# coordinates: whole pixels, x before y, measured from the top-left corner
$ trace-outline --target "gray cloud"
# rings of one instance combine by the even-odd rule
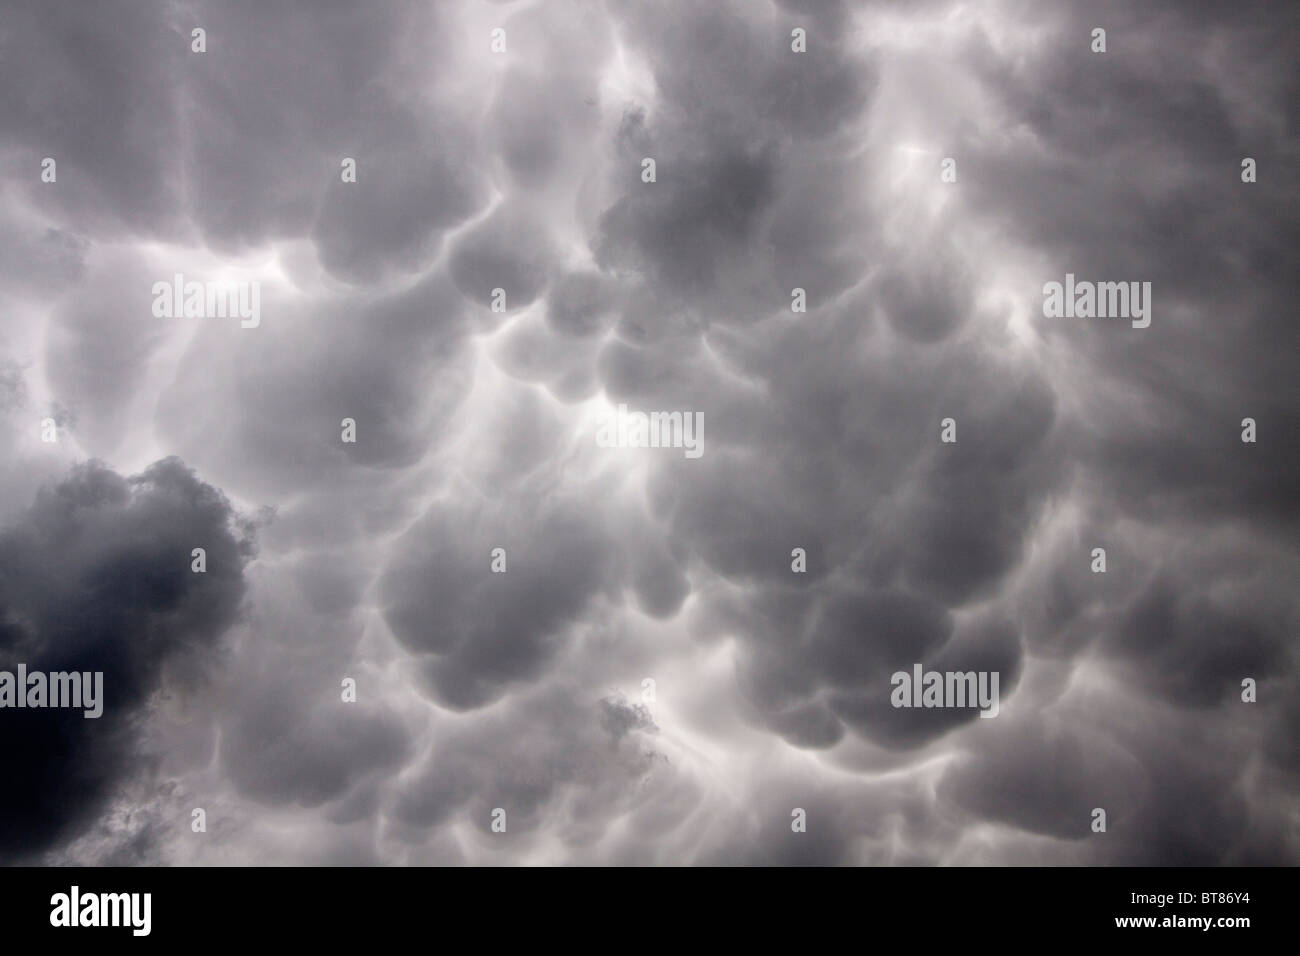
[[[1289,328],[1296,300],[1297,14],[1270,5],[882,2],[390,3],[200,3],[169,9],[18,4],[0,31],[0,170],[0,438],[14,454],[0,463],[2,653],[100,660],[124,689],[122,715],[91,727],[42,715],[0,716],[0,745],[33,768],[0,813],[0,857],[74,862],[251,863],[1239,864],[1295,862],[1297,682],[1297,366]],[[175,275],[261,283],[262,324],[152,316],[150,287]],[[1152,323],[1043,317],[1041,287],[1065,277],[1152,282]],[[891,673],[913,666],[1001,674],[1001,713],[890,706]],[[597,419],[615,405],[704,415],[704,455],[596,445]],[[185,570],[193,537],[212,539],[206,578]],[[258,560],[249,553],[238,514],[259,515]],[[209,809],[209,840],[189,839],[188,812]],[[25,739],[65,741],[67,759],[47,758]],[[58,158],[58,182],[40,182],[42,157]],[[207,30],[208,53],[189,52],[193,27]],[[1093,27],[1107,28],[1107,53],[1089,51]],[[1258,161],[1258,183],[1240,181],[1244,156]],[[340,180],[342,158],[357,159],[357,183]],[[43,418],[58,421],[58,442],[40,441]],[[1095,807],[1107,809],[1108,832],[1089,830]]]

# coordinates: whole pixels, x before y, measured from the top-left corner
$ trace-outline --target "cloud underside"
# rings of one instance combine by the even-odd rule
[[[1296,657],[1300,408],[1292,321],[1298,292],[1296,11],[1251,2],[1211,11],[1180,4],[725,2],[276,4],[199,2],[180,9],[13,2],[0,31],[0,408],[10,460],[0,463],[0,666],[104,671],[106,713],[0,710],[0,860],[60,863],[1295,864],[1300,702]],[[261,323],[153,316],[150,288],[175,276],[261,283]],[[1081,280],[1151,282],[1151,323],[1043,316],[1044,283]],[[596,420],[615,407],[702,414],[702,453],[598,446]],[[926,670],[999,673],[1001,709],[891,707],[891,674]]]

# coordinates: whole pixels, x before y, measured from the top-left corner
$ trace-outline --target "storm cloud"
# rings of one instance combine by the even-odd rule
[[[105,718],[47,710],[0,710],[0,752],[16,783],[0,795],[0,861],[188,864],[1293,864],[1299,860],[1300,602],[1300,374],[1292,325],[1300,287],[1298,11],[1262,4],[778,0],[495,2],[80,4],[10,2],[0,33],[0,511],[0,665],[104,670]],[[1151,282],[1151,322],[1045,315],[1045,283]],[[897,706],[891,677],[913,669],[1000,676],[997,716],[960,706]],[[153,309],[153,288],[176,277],[259,288],[260,322]],[[595,437],[617,407],[703,416],[703,454]]]

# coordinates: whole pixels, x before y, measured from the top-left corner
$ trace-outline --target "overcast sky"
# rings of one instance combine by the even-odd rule
[[[748,0],[335,2],[7,0],[0,24],[0,668],[103,671],[105,713],[0,708],[0,861],[57,864],[1240,864],[1300,862],[1300,459],[1300,189],[1300,8],[1280,3]],[[913,668],[1000,674],[1000,712],[891,707],[891,674]],[[1044,286],[1081,281],[1151,282],[1149,328],[1117,318],[1044,317]],[[702,450],[600,447],[597,423],[616,406],[703,415]],[[261,318],[157,316],[154,285],[176,276],[259,289]]]

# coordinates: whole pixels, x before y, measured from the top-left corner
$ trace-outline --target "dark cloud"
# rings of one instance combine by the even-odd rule
[[[140,475],[124,478],[94,461],[79,468],[61,484],[42,490],[25,517],[0,533],[0,601],[4,613],[0,668],[12,672],[20,662],[31,671],[103,671],[103,715],[91,720],[75,709],[5,710],[0,752],[12,771],[0,803],[0,851],[10,860],[38,853],[94,816],[131,762],[142,759],[132,729],[147,698],[166,682],[183,686],[203,679],[214,663],[220,637],[234,621],[245,592],[243,569],[252,552],[247,532],[222,495],[173,458],[157,462]],[[191,571],[191,550],[198,546],[207,550],[207,573]]]

